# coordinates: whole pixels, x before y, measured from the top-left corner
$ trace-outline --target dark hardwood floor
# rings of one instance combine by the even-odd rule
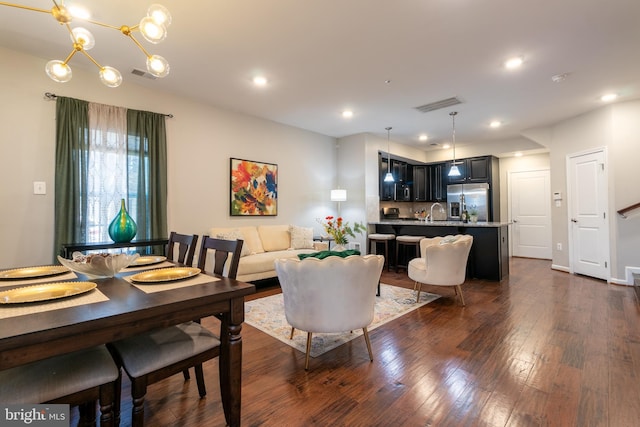
[[[640,307],[632,288],[551,270],[549,261],[513,258],[510,263],[511,275],[501,282],[470,280],[463,286],[467,307],[459,306],[452,289],[425,286],[424,290],[439,294],[443,297],[370,332],[375,362],[369,363],[365,342],[358,338],[310,362],[310,371],[305,371],[303,354],[248,325],[244,326],[242,422],[245,426],[590,426],[632,427],[640,425]],[[221,426],[225,425],[218,390],[217,360],[204,364],[209,394],[202,400],[198,398],[195,381],[186,382],[178,375],[150,387],[146,403],[147,426]],[[383,283],[412,288],[413,284],[406,275],[384,272]],[[130,425],[130,403],[126,380],[121,425]],[[268,288],[259,290],[257,298],[280,290]]]

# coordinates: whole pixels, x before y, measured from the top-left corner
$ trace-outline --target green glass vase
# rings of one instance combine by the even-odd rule
[[[121,207],[119,212],[109,225],[108,232],[111,239],[117,243],[130,242],[135,236],[137,232],[137,227],[134,221],[127,212],[125,204],[125,199],[121,199]]]

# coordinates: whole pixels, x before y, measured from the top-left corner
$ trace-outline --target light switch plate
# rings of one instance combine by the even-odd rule
[[[38,195],[45,195],[46,193],[46,182],[34,182],[33,185],[33,194]]]

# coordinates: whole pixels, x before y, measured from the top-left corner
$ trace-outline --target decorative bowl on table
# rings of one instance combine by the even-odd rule
[[[57,257],[60,263],[75,272],[83,274],[91,278],[103,278],[112,277],[117,273],[131,264],[139,257],[139,254],[112,254],[104,253],[85,255],[79,252],[74,252],[71,260],[59,256]]]

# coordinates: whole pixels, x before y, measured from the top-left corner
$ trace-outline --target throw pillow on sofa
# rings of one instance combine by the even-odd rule
[[[289,225],[269,225],[267,226],[257,226],[263,248],[266,252],[281,251],[286,251],[291,247],[290,240]]]
[[[308,228],[291,225],[289,230],[291,237],[291,249],[314,249],[313,234],[313,228]]]
[[[224,240],[239,240],[239,239],[243,240],[243,244],[240,255],[242,257],[249,255],[250,251],[248,245],[244,245],[244,240],[245,240],[241,231],[237,229],[234,229],[229,231],[216,234],[216,238]]]

